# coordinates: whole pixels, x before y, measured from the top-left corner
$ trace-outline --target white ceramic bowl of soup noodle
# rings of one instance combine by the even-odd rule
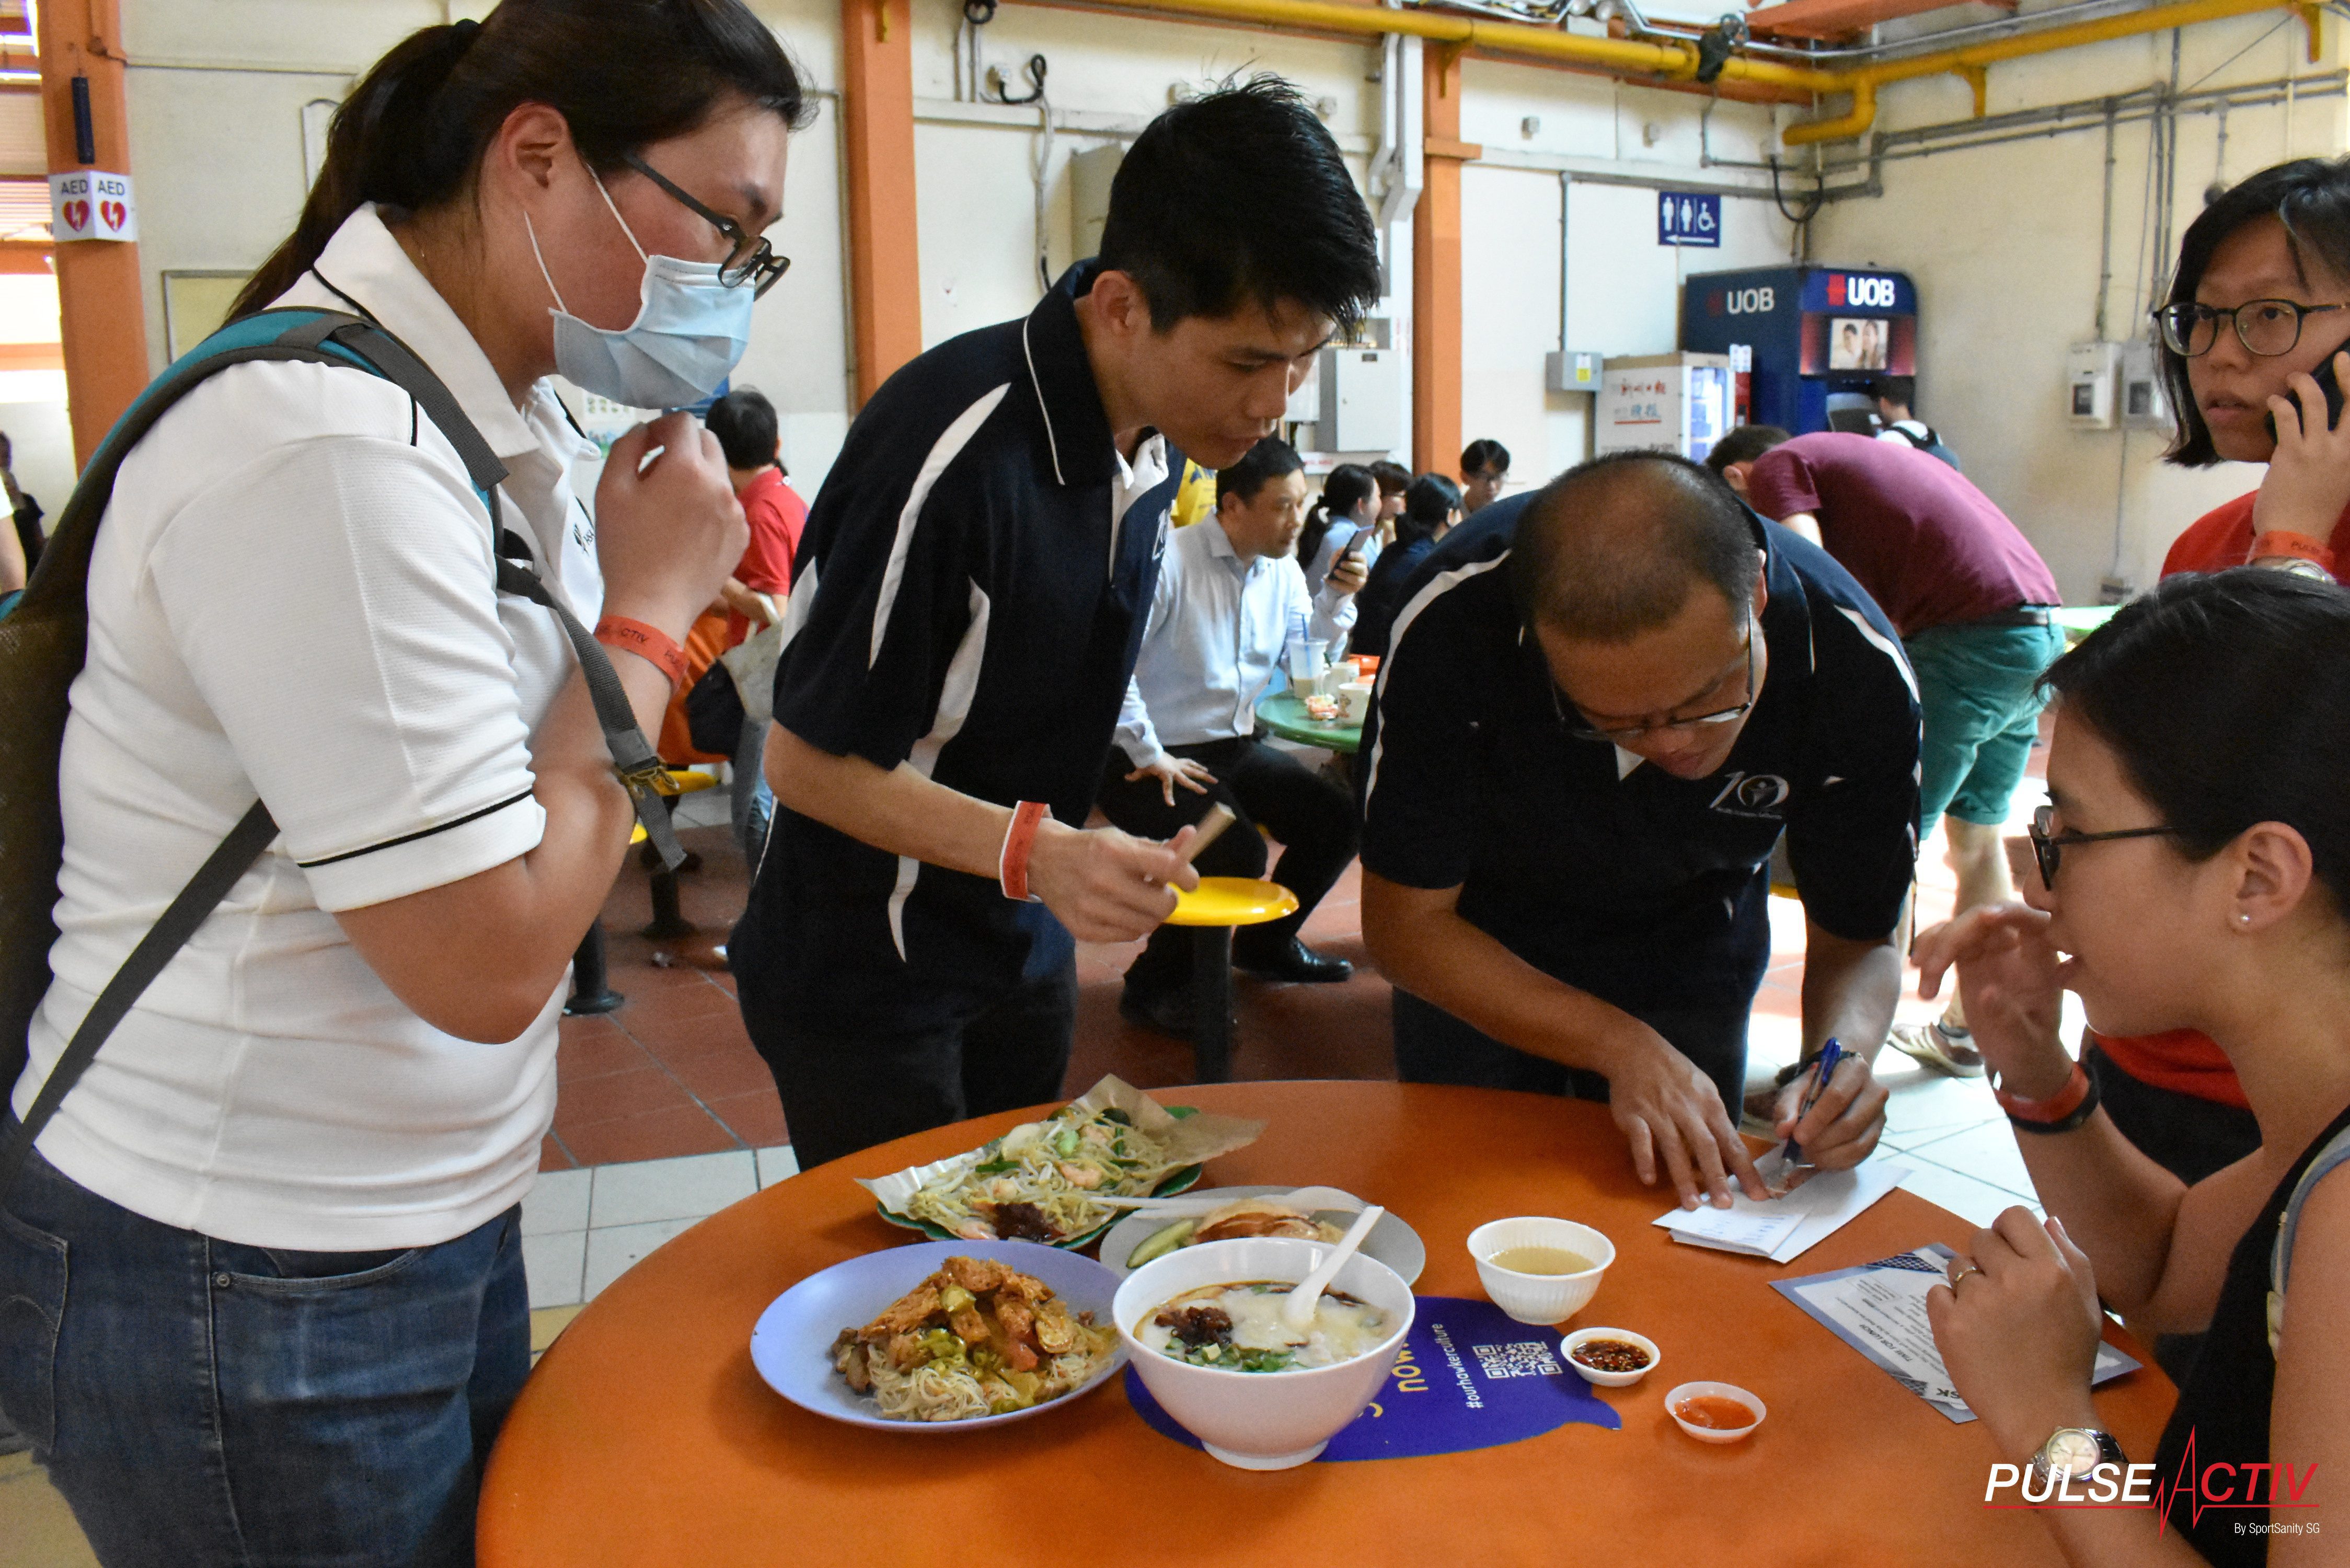
[[[1569,1220],[1537,1217],[1520,1217],[1492,1221],[1471,1231],[1467,1243],[1488,1296],[1514,1320],[1532,1324],[1555,1324],[1573,1315],[1589,1303],[1617,1252],[1612,1241],[1596,1229]],[[1562,1260],[1542,1254],[1562,1254],[1586,1266],[1565,1272],[1514,1269],[1494,1260],[1514,1254],[1516,1261],[1549,1264]]]
[[[1238,1469],[1279,1469],[1307,1463],[1367,1407],[1382,1386],[1414,1318],[1411,1288],[1386,1264],[1358,1253],[1340,1268],[1330,1287],[1386,1314],[1386,1333],[1354,1357],[1319,1367],[1253,1373],[1191,1364],[1146,1346],[1137,1334],[1170,1300],[1204,1287],[1257,1281],[1297,1282],[1332,1251],[1328,1243],[1289,1238],[1242,1238],[1175,1250],[1133,1272],[1119,1286],[1111,1312],[1136,1373],[1169,1415],[1204,1443],[1210,1455]]]

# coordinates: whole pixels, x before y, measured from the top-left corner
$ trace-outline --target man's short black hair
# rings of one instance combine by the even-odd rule
[[[1874,400],[1888,402],[1915,411],[1915,380],[1914,377],[1877,374],[1866,378],[1860,387],[1864,393]]]
[[[1576,640],[1620,643],[1669,622],[1700,584],[1716,589],[1738,615],[1751,603],[1762,565],[1751,515],[1720,478],[1675,453],[1638,451],[1607,453],[1571,470],[1536,493],[1516,523],[1510,569],[1513,596],[1527,624],[1549,627]]]
[[[1461,459],[1461,472],[1464,480],[1482,474],[1505,474],[1510,467],[1512,459],[1509,450],[1497,441],[1486,438],[1473,441],[1463,450]]]
[[[1216,473],[1217,499],[1220,507],[1227,495],[1236,495],[1244,502],[1253,499],[1266,483],[1303,471],[1304,462],[1289,443],[1274,436],[1262,439],[1237,463]]]
[[[1098,255],[1103,265],[1131,275],[1149,304],[1153,329],[1164,333],[1189,317],[1224,317],[1252,302],[1269,310],[1291,301],[1331,320],[1344,335],[1384,293],[1376,230],[1335,141],[1295,88],[1277,76],[1263,75],[1169,109],[1153,119],[1129,148],[1114,179]]]
[[[1733,429],[1714,444],[1705,458],[1705,467],[1721,475],[1731,464],[1752,462],[1773,448],[1792,439],[1791,433],[1782,428],[1767,425],[1744,425]]]
[[[712,402],[704,418],[705,426],[720,443],[727,465],[737,470],[754,470],[772,464],[781,468],[778,459],[779,421],[773,404],[764,394],[751,388],[735,389]]]

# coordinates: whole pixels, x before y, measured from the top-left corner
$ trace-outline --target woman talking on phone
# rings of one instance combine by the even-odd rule
[[[2350,160],[2300,159],[2249,176],[2206,208],[2184,234],[2169,299],[2157,310],[2163,372],[2176,429],[2168,462],[2194,469],[2230,461],[2267,465],[2260,488],[2217,508],[2188,527],[2169,548],[2163,573],[2211,572],[2248,564],[2331,580],[2350,576],[2350,424],[2329,424],[2319,380],[2350,373]],[[2261,1134],[2243,1086],[2225,1055],[2202,1031],[2181,1028],[2135,1037],[2092,1030],[2085,1055],[2116,1124],[2135,1145],[2183,1180],[2195,1182],[2257,1147]],[[2156,1350],[2174,1376],[2183,1375],[2191,1344],[2165,1341]]]
[[[2163,1509],[2045,1507],[2037,1516],[2079,1567],[2339,1563],[2340,1475],[2350,1464],[2350,1181],[2336,1174],[2350,1154],[2350,805],[2342,763],[2350,753],[2350,591],[2280,574],[2243,568],[2167,579],[2051,669],[2056,719],[2046,773],[2051,802],[2032,825],[2039,874],[2023,904],[1984,905],[1919,937],[1917,955],[1929,993],[1954,964],[1970,1022],[2049,1220],[2012,1208],[1975,1238],[1927,1306],[1952,1384],[1981,1419],[1997,1461],[2028,1472],[2022,1501],[2114,1498],[2095,1466],[2152,1463]],[[2128,1036],[2191,1026],[2217,1042],[2248,1092],[2260,1138],[2245,1157],[2190,1186],[2126,1140],[2058,1037],[2061,990],[2076,992],[2094,1026]],[[2104,1302],[2137,1328],[2207,1333],[2157,1451],[2126,1454],[2100,1428],[2089,1387]]]
[[[0,1211],[0,1407],[32,1443],[106,1564],[465,1563],[482,1461],[528,1368],[527,1302],[517,1226],[555,1102],[556,1024],[567,961],[613,884],[631,820],[567,638],[547,608],[494,590],[489,514],[446,432],[391,382],[350,368],[258,360],[228,368],[174,404],[122,465],[88,575],[89,645],[59,761],[66,836],[53,972],[11,1108],[22,1116],[96,994],[192,872],[259,796],[280,835],[158,978],[67,1096]],[[736,0],[506,0],[484,20],[423,29],[377,63],[340,109],[299,225],[245,287],[237,313],[286,303],[369,316],[425,362],[507,470],[498,509],[548,590],[604,640],[640,727],[658,725],[676,643],[743,551],[746,531],[714,441],[671,414],[614,443],[590,513],[571,492],[571,465],[589,454],[546,381],[552,373],[633,407],[678,407],[717,387],[748,339],[752,302],[785,267],[759,235],[779,215],[787,136],[806,113],[801,82],[773,35]]]

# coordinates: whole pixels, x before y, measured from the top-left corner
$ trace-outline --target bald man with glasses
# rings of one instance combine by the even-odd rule
[[[1373,957],[1396,986],[1394,1028],[1399,1076],[1607,1100],[1642,1180],[1669,1179],[1685,1206],[1766,1195],[1736,1127],[1744,1083],[1748,1016],[1770,959],[1769,859],[1783,832],[1802,888],[1808,936],[1801,1002],[1805,1061],[1837,1037],[1847,1054],[1813,1109],[1795,1122],[1812,1072],[1779,1090],[1776,1122],[1825,1169],[1856,1165],[1877,1144],[1886,1095],[1868,1066],[1889,1029],[1903,970],[1894,937],[1915,870],[1919,722],[1915,686],[1891,625],[1850,576],[1820,549],[1754,514],[1707,471],[1664,453],[1613,453],[1482,512],[1440,545],[1408,585],[1362,746],[1364,929]]]

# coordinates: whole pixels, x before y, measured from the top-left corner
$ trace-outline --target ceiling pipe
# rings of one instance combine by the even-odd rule
[[[1106,0],[1100,7],[1127,13],[1180,16],[1325,34],[1415,36],[1453,50],[1472,49],[1669,82],[1695,81],[1699,52],[1694,41],[1602,37],[1462,13],[1348,4],[1346,0]],[[1856,137],[1874,125],[1878,88],[1885,84],[1941,74],[1960,74],[1982,93],[1982,69],[1994,63],[2277,8],[2309,11],[2296,0],[2176,0],[2169,4],[2067,26],[2042,28],[1950,49],[1854,68],[1821,69],[1736,55],[1724,64],[1719,79],[1812,95],[1849,94],[1852,101],[1846,114],[1787,126],[1781,138],[1790,147]],[[1073,0],[1036,0],[1066,5]]]
[[[1781,133],[1784,144],[1797,146],[1859,136],[1870,128],[1876,118],[1877,88],[1888,83],[1948,73],[1959,74],[1976,85],[1979,114],[1982,111],[1981,73],[1990,64],[2277,8],[2278,0],[2181,0],[2172,4],[1860,68],[1846,74],[1840,88],[1852,94],[1852,104],[1843,116],[1791,125]]]

